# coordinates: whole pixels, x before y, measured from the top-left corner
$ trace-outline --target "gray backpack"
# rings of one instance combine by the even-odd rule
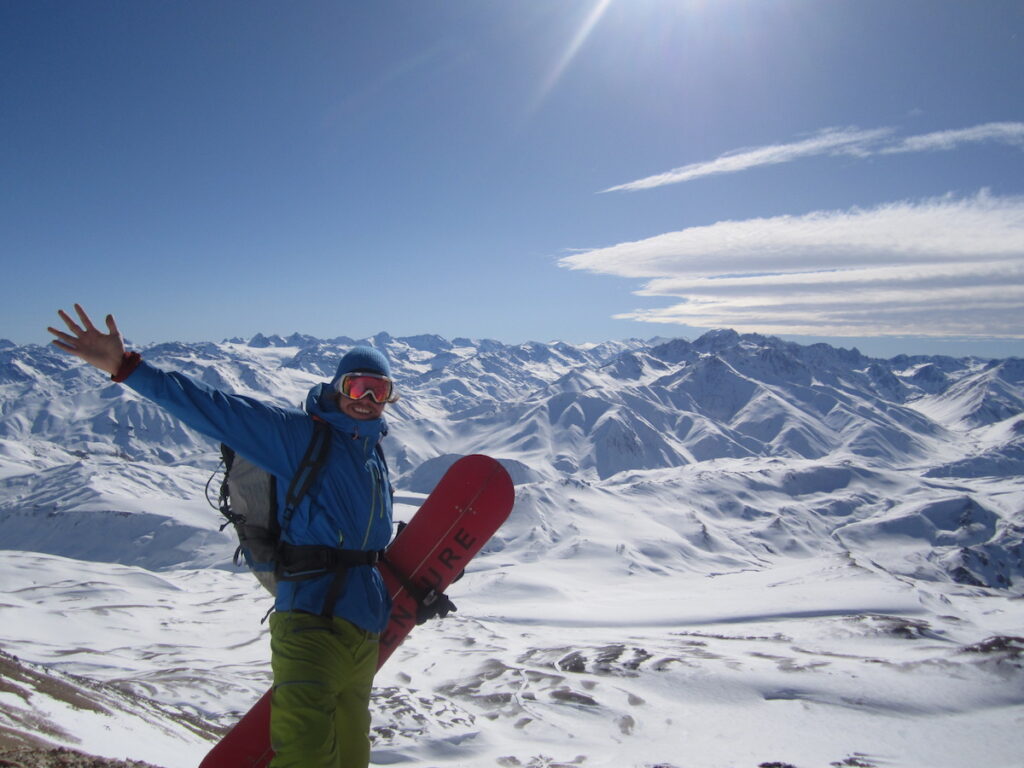
[[[221,453],[225,471],[219,494],[218,508],[227,520],[220,529],[232,524],[238,537],[239,545],[233,558],[236,566],[243,560],[259,581],[271,594],[276,595],[278,579],[296,577],[294,570],[286,575],[282,562],[286,545],[282,541],[277,499],[277,478],[251,462],[228,446],[221,444]],[[330,446],[330,427],[324,421],[314,420],[313,435],[298,469],[292,479],[285,498],[284,523],[286,527],[297,506],[309,491],[319,471],[326,462]],[[323,575],[321,570],[308,576]]]

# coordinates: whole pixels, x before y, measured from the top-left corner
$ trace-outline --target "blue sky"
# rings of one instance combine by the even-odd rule
[[[832,343],[884,356],[902,353],[1024,355],[1024,5],[1017,0],[351,0],[198,2],[6,0],[0,7],[0,259],[0,339],[44,343],[56,309],[80,300],[95,316],[114,311],[125,335],[139,342],[301,332],[320,336],[437,333],[441,335],[582,342],[630,337],[695,336],[713,326]]]

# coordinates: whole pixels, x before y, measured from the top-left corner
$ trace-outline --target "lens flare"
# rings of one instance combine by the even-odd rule
[[[573,37],[569,44],[544,81],[535,101],[535,107],[544,102],[549,94],[555,87],[567,68],[611,4],[614,0],[598,0],[587,15]]]

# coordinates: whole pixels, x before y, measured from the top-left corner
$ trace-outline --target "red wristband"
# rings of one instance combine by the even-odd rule
[[[142,358],[139,352],[134,351],[124,353],[120,366],[116,374],[111,376],[111,381],[119,383],[124,382],[138,366],[141,362]]]

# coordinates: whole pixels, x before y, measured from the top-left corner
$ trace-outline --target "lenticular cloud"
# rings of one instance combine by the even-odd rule
[[[1024,197],[995,197],[983,192],[974,197],[891,203],[874,208],[814,212],[804,215],[725,221],[573,254],[559,260],[563,267],[648,281],[637,295],[674,298],[680,301],[666,307],[625,312],[616,317],[646,321],[708,327],[732,327],[742,331],[777,334],[979,336],[1024,338]]]

